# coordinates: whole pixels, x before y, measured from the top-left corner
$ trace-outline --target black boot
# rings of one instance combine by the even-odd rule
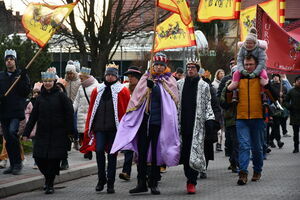
[[[277,143],[279,148],[281,149],[283,147],[284,143],[285,142],[278,141]]]
[[[45,194],[53,194],[54,192],[54,184],[55,174],[54,176],[50,176],[46,178],[46,182],[45,187],[46,185],[45,190]]]
[[[104,188],[105,183],[106,185],[106,180],[102,181],[104,180],[99,180],[95,188],[96,191],[102,191]]]
[[[85,154],[84,153],[84,158],[91,160],[92,160],[93,155],[91,151],[89,152]]]
[[[108,182],[107,185],[107,192],[108,194],[112,194],[115,193],[114,187],[114,183],[112,182]]]
[[[61,163],[60,170],[67,170],[69,167],[68,161],[66,158],[65,160],[61,160]]]
[[[151,194],[155,195],[159,195],[160,193],[158,186],[158,182],[156,181],[150,181],[149,187],[151,191]]]
[[[148,190],[147,186],[146,181],[145,179],[141,180],[142,179],[138,179],[138,186],[137,184],[136,188],[130,190],[129,193],[134,194],[132,193],[136,193],[147,192]]]
[[[294,144],[294,148],[293,153],[299,153],[299,145],[297,144],[298,145]]]

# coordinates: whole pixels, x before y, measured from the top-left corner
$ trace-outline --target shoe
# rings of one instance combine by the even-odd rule
[[[53,194],[54,192],[54,187],[52,186],[53,187],[48,186],[47,188],[46,186],[45,193],[46,194]]]
[[[253,176],[251,180],[251,181],[255,181],[253,182],[260,180],[261,176],[261,173],[255,172],[254,170]]]
[[[166,172],[166,167],[160,167],[160,173],[166,173],[167,171]]]
[[[2,172],[4,173],[2,174],[11,174],[13,170],[12,167],[10,167]]]
[[[227,169],[230,170],[232,169],[232,165],[230,164]]]
[[[279,141],[278,144],[278,146],[280,149],[284,146],[284,142]]]
[[[1,160],[0,164],[0,168],[6,168],[7,162],[7,160]]]
[[[22,165],[18,166],[14,166],[14,168],[12,170],[12,174],[15,175],[20,175],[22,170]]]
[[[123,172],[119,174],[119,178],[123,180],[128,181],[130,180],[130,175],[126,174],[128,173],[123,173]]]
[[[293,153],[299,153],[299,149],[295,149],[294,148]]]
[[[108,184],[107,187],[107,192],[108,194],[112,194],[115,193],[114,186],[114,184]]]
[[[237,184],[240,185],[245,185],[247,183],[248,179],[247,178],[248,174],[246,172],[242,171],[240,171],[239,174],[239,178]]]
[[[202,179],[206,179],[207,177],[207,173],[205,172],[200,172],[200,178]]]
[[[91,160],[92,160],[93,155],[91,151],[89,152],[85,154],[84,153],[84,158]]]
[[[217,143],[216,146],[216,151],[223,151],[221,148],[221,144]]]
[[[103,190],[104,188],[105,183],[106,185],[106,181],[102,182],[104,181],[98,181],[97,186],[96,184],[95,190],[99,192]]]
[[[33,169],[38,169],[38,167],[35,163],[32,168]]]
[[[68,160],[66,159],[64,160],[62,160],[61,163],[60,170],[67,170],[69,167]]]
[[[236,166],[232,166],[231,170],[233,174],[234,173],[238,173],[238,168]]]
[[[150,186],[151,194],[156,195],[160,195],[160,191],[158,187],[159,186],[152,186],[151,188]]]
[[[271,142],[270,142],[269,146],[272,148],[276,148],[276,146],[273,141]]]
[[[272,150],[269,148],[267,148],[266,153],[270,153]]]
[[[195,185],[190,183],[191,184],[187,184],[187,194],[195,194],[196,192],[196,190]]]
[[[146,182],[146,180],[138,180],[138,184],[135,188],[130,190],[129,193],[134,194],[134,193],[138,193],[147,192],[148,190]]]
[[[284,137],[290,137],[292,136],[288,133],[287,133],[282,136]]]

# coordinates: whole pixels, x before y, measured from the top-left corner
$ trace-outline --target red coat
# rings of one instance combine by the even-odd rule
[[[85,153],[96,150],[96,145],[95,134],[92,129],[91,131],[91,126],[93,122],[95,114],[100,102],[100,100],[104,91],[106,87],[104,83],[102,83],[92,91],[86,122],[85,127],[83,143],[81,149],[80,147],[80,152]],[[121,83],[117,82],[111,86],[113,103],[116,122],[117,129],[121,119],[125,113],[130,97],[130,93],[128,89],[123,85]],[[117,112],[117,117],[116,115]]]

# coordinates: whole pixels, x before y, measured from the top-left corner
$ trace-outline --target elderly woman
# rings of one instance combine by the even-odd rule
[[[23,136],[26,141],[37,122],[37,125],[35,139],[35,144],[33,153],[33,157],[39,169],[45,178],[45,194],[50,194],[54,193],[53,183],[56,175],[59,175],[60,164],[60,160],[67,158],[67,144],[69,139],[68,134],[71,134],[73,127],[73,110],[72,103],[64,93],[57,87],[55,73],[51,72],[42,72],[42,77],[43,85],[41,88],[41,93],[35,103],[28,122],[24,131]]]

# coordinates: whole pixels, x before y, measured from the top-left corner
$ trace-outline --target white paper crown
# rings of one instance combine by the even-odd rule
[[[41,72],[41,77],[42,81],[51,81],[54,80],[52,81],[56,80],[56,74],[53,72]]]
[[[9,49],[8,48],[5,52],[4,59],[8,56],[12,56],[16,58],[17,58],[17,54],[15,50]]]

